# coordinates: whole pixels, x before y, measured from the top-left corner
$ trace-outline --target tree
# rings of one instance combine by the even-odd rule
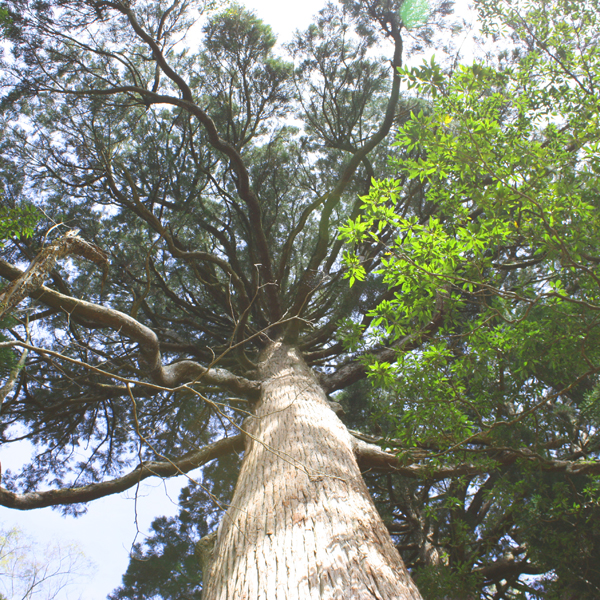
[[[598,110],[598,2],[542,2],[522,4],[483,1],[477,4],[484,32],[506,49],[498,56],[444,73],[434,60],[403,72],[403,77],[424,102],[399,129],[395,158],[398,177],[378,182],[363,200],[364,213],[346,224],[343,234],[358,250],[346,256],[351,282],[366,278],[363,247],[377,242],[387,247],[378,270],[394,294],[369,314],[373,319],[366,334],[398,348],[394,360],[374,360],[369,366],[373,380],[390,391],[380,396],[380,425],[407,463],[431,465],[431,477],[411,486],[403,498],[392,485],[380,497],[392,510],[407,564],[415,566],[417,582],[426,597],[449,597],[456,588],[483,598],[596,598],[600,592],[598,515],[600,510],[600,450],[598,398],[600,281],[598,176],[600,165]],[[408,187],[426,184],[427,215],[407,215],[402,200]],[[444,324],[432,330],[431,321],[442,310]],[[448,468],[445,480],[437,476]]]
[[[0,248],[7,239],[31,236],[38,220],[37,212],[32,204],[16,202],[13,194],[6,195],[0,188]],[[0,348],[0,376],[7,376],[6,380],[0,388],[0,404],[12,389],[26,356],[20,362],[16,361],[13,353],[8,349]],[[4,39],[5,33],[12,23],[7,9],[0,6],[0,39]],[[1,317],[5,311],[0,308],[0,330],[10,326],[11,321]],[[6,172],[14,166],[2,160],[2,171]],[[8,340],[0,333],[0,343]]]
[[[75,545],[50,544],[43,548],[29,539],[17,528],[12,529],[0,531],[0,598],[18,598],[25,600],[40,598],[51,600],[57,597],[66,589],[77,584],[79,580],[89,575],[91,565]]]
[[[357,194],[367,192],[374,173],[384,173],[391,128],[407,116],[406,102],[400,100],[398,72],[404,50],[431,40],[431,27],[406,37],[402,14],[416,22],[409,3],[346,0],[340,5],[327,5],[307,31],[298,35],[283,57],[275,54],[272,30],[237,4],[207,15],[199,51],[182,43],[202,5],[184,1],[77,1],[36,2],[10,1],[13,59],[4,63],[4,107],[15,112],[5,153],[18,167],[24,194],[34,199],[46,216],[31,240],[14,240],[4,248],[0,275],[9,282],[0,300],[22,320],[2,346],[30,354],[1,410],[3,443],[28,437],[38,448],[37,458],[20,474],[6,473],[0,503],[20,510],[56,505],[77,512],[78,504],[135,486],[142,478],[190,472],[227,453],[245,451],[235,490],[216,533],[201,543],[203,598],[286,597],[420,598],[371,499],[360,471],[395,458],[349,432],[327,396],[366,377],[364,361],[340,341],[345,316],[369,324],[368,311],[389,295],[379,276],[349,289],[343,277],[337,226],[361,211]],[[407,209],[419,215],[423,189],[417,185],[405,198]],[[449,13],[449,3],[441,3],[428,19],[432,27]],[[376,42],[386,39],[392,52],[387,59],[374,58]],[[384,248],[377,244],[365,250],[374,270]],[[393,349],[378,345],[368,350],[382,361],[393,355]]]
[[[202,588],[202,563],[204,547],[203,543],[197,543],[202,539],[211,539],[206,537],[211,528],[209,523],[218,521],[222,514],[222,510],[215,511],[215,505],[223,507],[230,503],[235,483],[235,475],[239,470],[239,458],[235,454],[222,457],[204,469],[202,486],[193,484],[184,488],[180,496],[181,511],[177,517],[160,517],[155,519],[143,544],[136,544],[127,570],[123,577],[123,585],[112,593],[111,598],[122,600],[130,598],[162,598],[166,600],[181,598],[201,598]]]

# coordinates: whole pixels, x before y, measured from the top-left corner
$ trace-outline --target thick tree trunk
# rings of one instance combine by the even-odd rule
[[[205,577],[204,600],[268,600],[343,599],[420,600],[421,596],[409,576],[372,501],[355,460],[351,435],[328,405],[324,392],[297,350],[281,343],[275,343],[264,354],[261,361],[262,393],[254,416],[245,428],[249,433],[245,456],[231,505],[219,527],[212,561]]]

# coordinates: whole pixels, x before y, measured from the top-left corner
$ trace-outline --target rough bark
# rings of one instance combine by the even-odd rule
[[[420,600],[421,596],[412,582],[370,497],[354,456],[352,436],[329,406],[324,392],[297,349],[275,342],[263,355],[259,367],[261,375],[261,395],[254,415],[246,425],[247,437],[246,452],[231,506],[219,527],[212,561],[205,577],[204,600],[264,600],[342,599]]]

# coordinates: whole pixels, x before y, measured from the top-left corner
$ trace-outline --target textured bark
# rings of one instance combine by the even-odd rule
[[[296,349],[276,342],[264,354],[260,364],[262,391],[254,417],[245,425],[248,432],[246,452],[231,506],[219,527],[212,561],[205,577],[204,600],[272,600],[341,599],[420,600],[421,596],[412,582],[370,497],[354,456],[352,436],[328,405],[324,392]]]

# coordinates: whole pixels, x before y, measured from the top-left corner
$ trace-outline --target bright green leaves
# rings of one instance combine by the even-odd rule
[[[403,151],[392,159],[399,178],[375,182],[368,196],[362,197],[362,215],[341,228],[341,237],[353,247],[343,256],[351,283],[365,277],[363,249],[379,243],[378,267],[375,271],[394,292],[372,312],[367,335],[388,345],[400,343],[397,364],[375,363],[367,367],[372,377],[395,391],[387,415],[399,425],[396,433],[412,443],[434,443],[441,448],[466,443],[474,434],[500,440],[512,430],[515,444],[528,443],[534,429],[538,440],[552,437],[561,426],[556,413],[568,405],[587,436],[598,425],[580,420],[578,404],[584,402],[580,387],[593,386],[600,371],[600,210],[598,175],[600,168],[600,125],[597,94],[590,92],[600,81],[600,55],[596,47],[598,11],[588,2],[567,16],[532,3],[520,13],[509,4],[482,2],[482,16],[489,30],[494,19],[532,41],[527,52],[504,53],[496,63],[458,66],[449,77],[433,59],[419,67],[401,70],[401,75],[413,94],[432,100],[399,128],[396,144]],[[425,219],[398,209],[398,201],[414,185],[424,186],[431,210]],[[518,431],[497,426],[519,421]]]
[[[435,60],[433,55],[429,62],[425,61],[420,67],[405,67],[399,68],[399,72],[406,82],[409,89],[417,87],[423,87],[431,96],[435,97],[440,90],[442,89],[446,79],[439,64]]]
[[[9,208],[5,206],[0,206],[0,248],[5,240],[12,238],[22,238],[31,236],[40,217],[38,210],[33,205],[27,204],[23,204],[15,208]]]
[[[408,30],[425,24],[429,16],[430,12],[429,0],[404,0],[400,9],[400,17],[404,25]]]
[[[530,60],[526,65],[500,71],[479,65],[458,68],[452,77],[442,82],[439,68],[432,64],[402,72],[410,86],[419,93],[436,96],[435,108],[426,115],[422,110],[400,129],[397,144],[413,152],[410,158],[397,162],[397,167],[410,178],[430,183],[428,198],[454,217],[453,233],[468,222],[470,213],[476,210],[478,233],[486,244],[515,244],[529,254],[560,256],[567,263],[577,260],[583,228],[588,241],[598,233],[597,205],[587,197],[591,181],[588,173],[597,167],[599,127],[592,120],[580,131],[571,125],[570,114],[560,117],[564,125],[556,126],[557,115],[547,116],[547,106],[539,102],[537,90],[531,89],[532,67]],[[583,160],[575,161],[574,138],[581,147]],[[576,109],[565,104],[568,114]]]
[[[344,252],[344,262],[347,268],[347,271],[343,277],[350,279],[350,286],[352,287],[356,281],[364,281],[366,273],[361,261],[360,257],[350,252]]]
[[[438,447],[449,446],[473,434],[474,427],[465,396],[465,389],[461,382],[460,377],[465,366],[459,362],[452,361],[452,352],[441,342],[424,346],[422,353],[407,353],[400,356],[397,363],[375,363],[369,366],[369,375],[377,385],[398,391],[395,400],[386,407],[386,417],[396,420],[398,429],[392,434],[402,440],[404,446],[413,447],[422,444],[434,444]]]

